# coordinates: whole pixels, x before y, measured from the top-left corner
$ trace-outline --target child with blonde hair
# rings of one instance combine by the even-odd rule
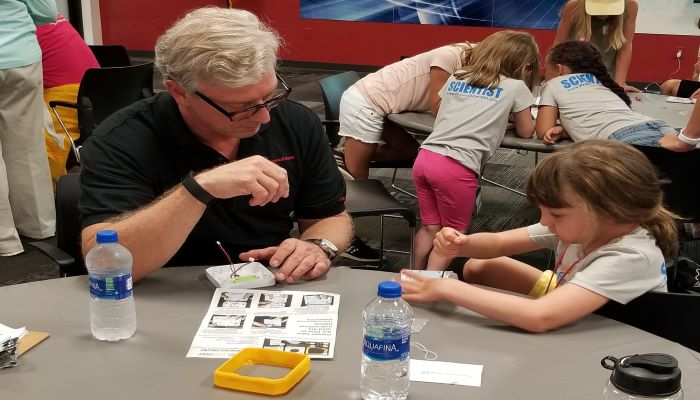
[[[539,74],[539,50],[533,37],[526,32],[501,31],[490,35],[469,51],[464,67],[450,77],[440,91],[441,104],[432,133],[422,144],[413,169],[413,178],[417,193],[422,224],[415,237],[414,264],[417,268],[444,270],[450,260],[431,254],[433,237],[443,227],[449,227],[465,232],[469,225],[477,189],[482,162],[492,156],[504,137],[509,117],[512,113],[517,136],[527,138],[533,135],[534,128],[529,107],[535,102],[530,90]]]
[[[357,180],[368,179],[370,165],[371,160],[382,161],[411,160],[415,158],[419,146],[417,140],[402,128],[386,119],[387,114],[409,111],[437,114],[440,104],[438,92],[450,75],[465,65],[464,60],[473,44],[466,41],[436,48],[391,64],[362,78],[343,93],[339,107],[339,135],[344,137],[343,147],[336,150],[343,159],[344,167]]]
[[[636,27],[636,20],[638,9],[637,0],[568,0],[562,8],[560,13],[561,19],[557,28],[553,45],[569,40],[589,41],[595,44],[600,50],[603,56],[603,61],[609,73],[613,78],[625,91],[634,92],[639,92],[640,90],[626,84],[627,75],[632,57],[632,45]]]
[[[662,190],[654,168],[641,152],[624,143],[598,140],[574,143],[540,162],[528,179],[526,190],[530,201],[539,206],[541,213],[540,224],[498,233],[480,233],[464,235],[451,228],[445,228],[436,235],[434,252],[445,257],[465,256],[470,258],[464,266],[464,282],[451,279],[430,279],[411,271],[401,271],[409,279],[401,280],[405,300],[421,302],[447,300],[486,316],[532,332],[544,332],[566,325],[591,313],[611,300],[624,304],[649,291],[667,292],[664,256],[669,257],[676,251],[677,239],[674,217],[662,204]],[[543,271],[507,256],[544,248],[555,250],[556,262],[552,271]],[[488,286],[531,296],[527,297],[484,289],[472,284]]]

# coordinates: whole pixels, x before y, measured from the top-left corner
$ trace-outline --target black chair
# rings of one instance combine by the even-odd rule
[[[81,231],[79,222],[78,201],[80,195],[79,174],[75,173],[58,177],[55,202],[56,206],[56,246],[43,242],[35,242],[29,243],[54,260],[59,266],[60,277],[82,275],[87,273],[82,255],[80,235]]]
[[[339,107],[342,95],[345,91],[360,79],[359,74],[354,71],[350,71],[330,76],[319,80],[321,88],[324,102],[324,107],[325,119],[321,121],[325,127],[331,147],[335,148],[341,139],[338,135],[339,127]],[[369,168],[389,168],[394,170],[390,186],[398,191],[415,198],[416,196],[395,184],[397,170],[400,168],[412,168],[414,160],[401,160],[397,161],[372,161]]]
[[[117,111],[137,101],[153,95],[153,62],[144,64],[124,67],[92,68],[86,71],[81,81],[77,96],[77,103],[61,101],[49,101],[49,106],[61,125],[71,144],[76,161],[80,165],[79,149],[81,145],[92,133],[95,128],[107,117]],[[80,138],[74,142],[55,108],[62,107],[77,109]]]
[[[679,255],[682,251],[684,243],[698,238],[689,236],[682,227],[684,223],[700,222],[700,178],[694,172],[700,164],[700,150],[681,153],[674,152],[660,147],[640,146],[634,146],[640,150],[659,171],[659,176],[666,181],[663,185],[664,197],[664,205],[682,218],[678,221],[679,229],[679,251],[675,256],[669,271],[669,288],[674,287],[676,269],[674,267],[677,263]]]
[[[648,292],[625,305],[610,301],[595,313],[635,327],[680,344],[696,351],[700,351],[700,295],[696,294]]]
[[[88,45],[101,67],[117,67],[130,66],[131,64],[128,53],[125,47],[121,45]]]
[[[411,232],[409,258],[410,268],[413,269],[413,241],[416,225],[416,216],[414,211],[409,207],[400,202],[389,193],[381,181],[374,179],[359,180],[346,180],[346,200],[345,204],[346,210],[353,218],[369,216],[380,216],[380,257],[379,268],[383,268],[383,256],[384,252],[407,253],[403,251],[388,249],[384,249],[384,216],[396,216],[397,214],[402,218],[406,220]]]
[[[331,147],[334,148],[339,144],[340,139],[338,135],[339,127],[339,107],[341,98],[343,93],[356,82],[361,78],[356,71],[349,71],[343,73],[330,76],[319,80],[323,97],[325,118],[322,122],[324,124]]]

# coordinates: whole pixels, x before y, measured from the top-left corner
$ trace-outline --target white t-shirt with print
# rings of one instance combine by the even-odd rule
[[[562,253],[566,252],[556,273],[560,279],[573,263],[577,263],[560,284],[571,283],[584,288],[622,304],[625,304],[648,291],[667,292],[666,268],[664,258],[653,237],[645,228],[638,227],[628,234],[616,239],[584,256],[581,245],[563,243],[541,223],[527,227],[530,239],[536,244],[556,251],[556,260],[560,258]]]
[[[477,173],[480,173],[482,160],[486,160],[493,155],[503,139],[507,125],[509,114],[521,111],[530,107],[534,102],[534,98],[526,84],[522,81],[501,76],[498,86],[492,89],[472,87],[467,80],[459,80],[451,76],[440,91],[441,104],[434,126],[433,131],[420,147],[451,158]]]
[[[559,118],[564,129],[574,142],[595,139],[608,139],[610,135],[621,129],[653,120],[653,119],[630,109],[621,98],[609,89],[601,84],[594,74],[586,73],[579,73],[556,77],[546,82],[541,92],[540,106],[556,106],[559,110]]]

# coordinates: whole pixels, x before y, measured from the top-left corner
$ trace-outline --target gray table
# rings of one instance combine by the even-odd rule
[[[671,103],[666,101],[667,96],[650,93],[629,93],[632,104],[632,109],[644,115],[667,122],[671,126],[675,128],[684,128],[689,120],[694,104]],[[526,139],[517,137],[510,128],[508,129],[500,147],[514,149],[548,153],[560,149],[571,143],[568,139],[558,142],[554,145],[547,145],[537,138]],[[396,114],[389,114],[387,118],[393,122],[407,129],[417,132],[427,134],[432,132],[435,119],[430,113],[405,112]]]
[[[550,153],[565,147],[572,142],[568,140],[562,140],[553,145],[546,144],[541,140],[535,137],[531,138],[523,138],[516,136],[512,128],[507,130],[501,143],[500,147],[512,149],[538,152],[545,153]],[[387,118],[398,125],[412,131],[427,134],[432,133],[435,117],[428,113],[408,112],[403,113],[389,114]]]
[[[630,97],[632,109],[646,116],[664,121],[676,129],[685,128],[695,105],[693,104],[672,103],[666,101],[667,96],[663,96],[658,94],[648,93],[628,93]]]
[[[201,267],[163,269],[135,286],[138,328],[134,338],[118,343],[100,342],[91,338],[89,328],[87,284],[85,276],[0,287],[0,322],[15,327],[22,326],[51,333],[51,337],[21,357],[21,366],[0,371],[0,391],[2,399],[197,399],[266,398],[256,395],[233,392],[213,386],[212,372],[224,360],[212,359],[186,359],[185,355],[211,300],[213,288],[203,276]],[[438,353],[438,360],[485,365],[481,388],[411,382],[410,399],[430,399],[436,396],[446,399],[590,400],[598,398],[608,374],[600,365],[600,360],[607,355],[619,356],[643,352],[661,352],[673,354],[681,363],[686,399],[700,399],[700,362],[697,354],[681,346],[628,326],[594,315],[552,333],[530,334],[446,304],[422,308],[414,307],[416,317],[430,319],[424,330],[411,338]],[[353,270],[340,267],[332,270],[326,278],[312,282],[275,288],[327,291],[341,294],[340,315],[334,360],[313,361],[310,373],[284,397],[292,399],[359,399],[359,371],[361,344],[361,309],[376,293],[376,283],[396,275],[382,272]],[[413,350],[412,356],[423,358],[421,353]]]

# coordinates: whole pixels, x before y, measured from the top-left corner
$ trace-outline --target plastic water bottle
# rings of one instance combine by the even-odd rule
[[[385,281],[378,284],[378,296],[363,309],[363,350],[361,368],[361,398],[367,400],[401,400],[407,398],[409,386],[409,360],[411,327],[413,319],[413,313],[410,307],[401,297],[401,287],[397,282]]]
[[[130,338],[136,331],[136,321],[135,306],[132,289],[132,257],[129,251],[118,243],[118,237],[117,232],[110,230],[102,230],[97,233],[96,238],[97,245],[90,250],[86,256],[86,265],[89,275],[89,283],[91,299],[90,304],[90,316],[91,330],[94,337],[100,340],[115,341]]]

